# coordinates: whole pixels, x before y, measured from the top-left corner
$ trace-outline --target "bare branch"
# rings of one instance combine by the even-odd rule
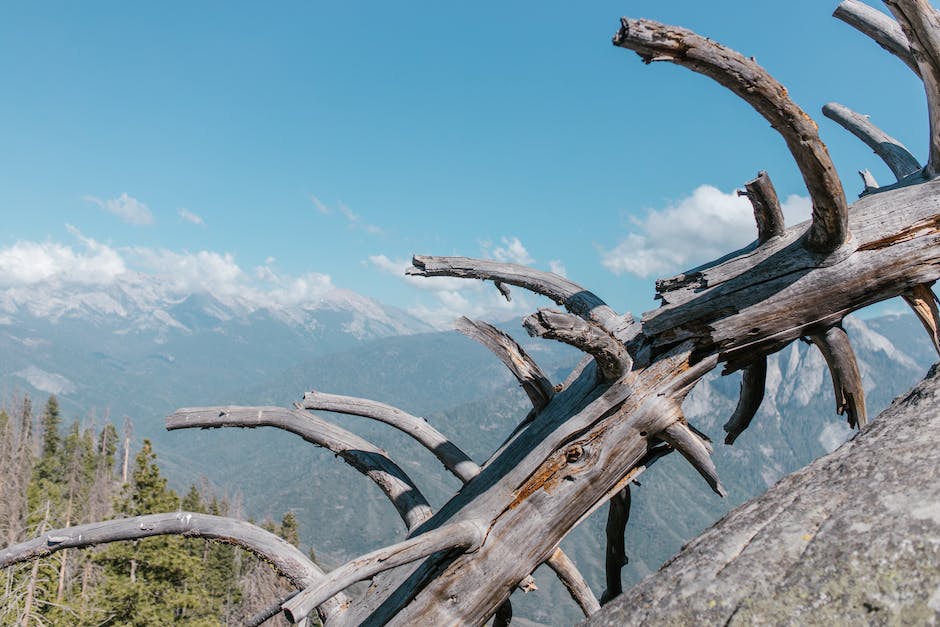
[[[715,493],[723,498],[727,493],[721,484],[716,468],[709,454],[709,448],[702,439],[691,430],[684,420],[680,419],[667,427],[661,432],[656,435],[679,451],[692,465],[706,481]]]
[[[377,574],[415,561],[441,551],[456,549],[471,551],[478,547],[485,537],[485,528],[473,521],[463,521],[446,525],[407,539],[401,542],[366,554],[347,563],[328,573],[320,580],[285,602],[282,607],[290,622],[298,622],[308,615],[314,608],[356,582],[365,580]]]
[[[0,568],[6,568],[20,562],[41,558],[63,549],[88,547],[106,543],[139,539],[162,535],[180,535],[221,541],[249,551],[269,563],[295,586],[302,589],[313,585],[324,577],[323,571],[296,547],[276,535],[250,523],[230,518],[190,512],[171,512],[126,518],[79,525],[48,531],[41,536],[0,550]],[[344,595],[333,595],[333,600],[321,600],[325,616],[333,616],[347,600]]]
[[[904,299],[912,309],[919,319],[927,332],[936,351],[940,354],[940,313],[938,309],[937,298],[932,289],[930,284],[920,284],[902,295]]]
[[[834,11],[833,16],[855,28],[872,39],[884,49],[898,57],[913,71],[919,76],[920,70],[911,52],[909,43],[900,26],[889,16],[858,0],[844,0]]]
[[[860,373],[855,355],[844,329],[839,325],[834,325],[822,332],[810,335],[810,339],[819,349],[828,364],[834,388],[837,414],[847,415],[849,426],[861,428],[867,424],[867,416],[864,393]]]
[[[516,378],[531,401],[534,409],[538,411],[548,404],[554,394],[554,389],[550,381],[538,365],[522,348],[518,343],[507,334],[485,322],[472,320],[460,316],[455,325],[457,331],[481,343],[497,356]]]
[[[281,607],[282,604],[297,594],[300,591],[295,591],[284,597],[275,603],[261,610],[249,618],[246,622],[246,627],[257,627],[282,612]]]
[[[587,583],[573,562],[559,547],[545,563],[555,572],[559,579],[586,616],[590,616],[600,609],[600,605]]]
[[[756,178],[745,184],[745,191],[738,194],[747,196],[752,206],[758,230],[758,243],[763,244],[773,237],[782,235],[785,231],[785,222],[782,210],[777,194],[769,176],[765,171],[761,171]]]
[[[605,604],[623,592],[621,575],[622,569],[628,562],[625,547],[625,531],[629,518],[631,502],[630,486],[628,485],[610,499],[606,529],[606,553],[605,560],[606,588],[601,598],[601,604]]]
[[[878,190],[880,186],[872,173],[867,169],[857,171],[863,182],[863,190],[860,195],[868,194]]]
[[[597,324],[616,337],[623,339],[623,334],[629,333],[634,323],[632,317],[619,315],[597,296],[579,285],[554,273],[539,271],[522,265],[461,257],[413,256],[413,267],[406,270],[407,275],[432,277],[439,276],[492,280],[521,287],[538,294],[546,296],[572,313]]]
[[[928,0],[885,0],[885,3],[894,15],[901,27],[908,41],[925,87],[930,129],[929,157],[925,170],[926,177],[932,178],[940,174],[940,14],[933,8]]]
[[[511,602],[508,599],[499,606],[494,616],[492,627],[506,627],[511,624],[513,613]]]
[[[606,332],[576,316],[547,309],[540,309],[539,311],[525,318],[522,324],[531,335],[557,340],[576,347],[594,357],[604,378],[609,381],[616,380],[628,372],[632,364],[632,360],[623,344]]]
[[[761,405],[765,391],[767,364],[767,358],[762,356],[745,368],[742,374],[739,399],[736,407],[732,415],[723,427],[726,433],[725,444],[732,445],[736,439],[749,425]]]
[[[166,430],[172,430],[188,428],[253,427],[270,426],[291,432],[314,444],[327,448],[374,481],[390,500],[410,531],[428,519],[433,513],[426,499],[405,472],[388,457],[387,453],[364,439],[340,427],[301,410],[276,407],[252,407],[224,406],[180,409],[166,419]]]
[[[848,236],[846,198],[836,171],[826,148],[818,135],[818,128],[811,118],[789,98],[785,88],[753,60],[689,30],[652,21],[621,18],[621,28],[613,40],[614,44],[637,52],[645,62],[668,61],[681,65],[711,78],[732,91],[759,112],[783,137],[801,172],[813,204],[813,222],[807,234],[806,246],[814,252],[829,253],[841,246]]]
[[[497,289],[507,302],[512,302],[511,293],[509,287],[505,285],[499,280],[495,280],[494,284]]]
[[[898,181],[920,170],[921,167],[917,160],[902,143],[887,134],[869,121],[868,116],[862,115],[838,103],[832,102],[825,105],[822,110],[824,115],[833,120],[860,139],[874,151],[888,166]]]
[[[354,397],[329,394],[315,391],[304,394],[302,406],[305,409],[327,411],[370,418],[387,424],[409,435],[434,454],[446,468],[464,483],[479,473],[479,467],[468,455],[422,418],[414,416],[397,408],[375,401]]]

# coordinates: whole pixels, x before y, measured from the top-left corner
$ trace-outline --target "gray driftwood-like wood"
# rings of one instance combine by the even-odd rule
[[[732,415],[722,429],[727,433],[725,444],[732,445],[740,434],[748,427],[759,409],[764,397],[766,381],[767,363],[766,356],[757,359],[743,370],[738,403]]]
[[[660,307],[637,320],[616,312],[598,296],[564,277],[512,264],[458,257],[415,256],[409,275],[469,278],[493,282],[507,296],[510,284],[548,297],[574,315],[537,313],[529,322],[544,336],[566,337],[591,356],[548,395],[541,380],[532,384],[541,390],[527,419],[477,471],[462,474],[463,487],[433,515],[414,483],[376,447],[307,413],[279,408],[207,408],[181,411],[168,419],[168,427],[272,426],[287,429],[338,453],[378,482],[410,527],[408,540],[349,562],[283,604],[292,619],[301,619],[313,606],[357,580],[373,577],[369,587],[348,609],[329,618],[328,627],[359,625],[481,625],[499,611],[499,621],[508,620],[508,597],[520,585],[530,587],[530,572],[548,560],[557,573],[570,567],[556,550],[571,529],[623,489],[660,456],[678,449],[720,495],[723,490],[710,455],[712,444],[685,422],[681,412],[682,400],[699,380],[721,364],[725,373],[746,368],[741,404],[729,424],[729,437],[743,431],[759,404],[764,359],[794,341],[809,336],[819,345],[832,372],[838,410],[848,413],[850,423],[865,424],[865,411],[857,365],[840,323],[848,313],[893,297],[906,296],[935,340],[940,320],[929,285],[940,277],[940,200],[938,110],[940,99],[940,27],[935,9],[922,0],[892,0],[887,3],[897,18],[926,89],[931,123],[931,152],[925,169],[890,186],[866,185],[868,192],[848,208],[841,185],[812,119],[790,100],[782,86],[752,60],[688,30],[644,20],[623,19],[614,44],[637,51],[645,61],[670,61],[711,77],[753,106],[784,138],[799,167],[813,202],[813,220],[786,228],[775,214],[772,186],[760,176],[748,191],[762,227],[757,242],[678,276],[656,282]],[[474,325],[471,334],[493,339],[497,354],[523,359],[520,352]],[[593,593],[575,581],[584,608],[591,608]],[[851,2],[846,10],[864,14]],[[881,20],[870,15],[859,23]]]
[[[902,295],[904,299],[915,313],[927,332],[936,351],[940,354],[940,312],[938,306],[937,298],[929,284],[922,284],[914,287],[909,291]]]
[[[762,170],[756,178],[746,183],[744,194],[751,203],[753,209],[758,230],[758,244],[763,244],[773,237],[783,235],[785,231],[785,222],[781,206],[775,189],[768,174]]]
[[[658,437],[668,443],[685,457],[706,481],[713,491],[724,498],[727,494],[719,479],[717,470],[711,458],[711,448],[710,444],[690,428],[683,418],[668,426],[658,434]]]
[[[569,314],[541,308],[539,311],[525,318],[522,324],[532,336],[557,340],[580,349],[584,352],[593,356],[603,377],[609,381],[618,379],[629,371],[632,361],[624,345],[613,336],[598,326],[593,325],[579,317]]]
[[[874,151],[885,163],[899,182],[907,176],[915,173],[921,169],[919,162],[902,143],[887,134],[869,121],[868,117],[858,113],[838,103],[832,102],[825,105],[822,110],[825,116],[837,122],[844,128],[860,139]]]
[[[880,186],[871,172],[867,169],[863,169],[858,172],[863,182],[863,190],[860,196],[877,190]]]
[[[482,344],[495,354],[519,382],[532,404],[535,411],[540,411],[550,400],[554,394],[554,387],[537,363],[526,353],[518,343],[507,334],[485,322],[460,316],[455,324],[456,330]]]
[[[600,604],[582,575],[570,558],[558,547],[546,563],[555,573],[586,616],[590,616],[600,609]]]
[[[666,61],[678,64],[709,77],[729,89],[759,112],[784,139],[800,170],[813,204],[813,223],[807,234],[806,244],[813,251],[828,253],[842,245],[848,235],[846,214],[847,204],[843,189],[826,147],[819,138],[816,123],[788,97],[786,89],[754,60],[689,30],[644,19],[623,18],[620,30],[613,39],[615,45],[635,51],[645,62]]]
[[[885,3],[897,20],[908,41],[925,88],[930,129],[929,156],[925,170],[928,177],[940,175],[940,15],[927,0],[885,0]]]
[[[852,26],[872,39],[887,51],[901,59],[914,73],[920,76],[920,70],[912,54],[908,40],[898,23],[889,16],[858,0],[843,0],[834,11],[833,16]]]
[[[633,326],[633,319],[629,314],[619,315],[594,293],[567,279],[556,274],[537,270],[522,265],[459,257],[440,257],[416,255],[406,273],[413,276],[447,276],[495,281],[521,287],[549,298],[572,313],[597,324],[616,337],[623,339]]]
[[[37,538],[0,549],[0,568],[5,568],[20,562],[37,559],[65,549],[90,547],[105,543],[134,540],[162,535],[179,535],[209,539],[227,543],[249,551],[267,562],[300,590],[323,580],[324,572],[296,547],[276,535],[245,521],[206,514],[181,511],[147,515],[80,525],[49,531]],[[347,601],[344,595],[336,595],[321,603],[321,616],[325,619],[333,618]]]
[[[811,341],[817,346],[827,362],[833,383],[837,413],[846,415],[850,427],[864,427],[867,423],[867,413],[861,377],[856,358],[846,333],[840,325],[834,325],[821,332],[810,335]]]
[[[308,615],[313,609],[355,583],[367,579],[380,572],[413,562],[429,555],[454,549],[473,550],[482,542],[486,530],[480,525],[471,521],[463,521],[421,533],[397,544],[374,551],[353,560],[331,571],[316,582],[283,603],[282,608],[290,622],[298,622]]]
[[[405,472],[391,460],[386,452],[353,433],[301,410],[278,407],[258,407],[220,406],[216,407],[181,408],[165,419],[166,430],[193,428],[208,429],[226,427],[253,428],[267,426],[289,431],[316,445],[326,448],[339,456],[350,465],[369,477],[385,494],[396,509],[410,531],[430,517],[432,512],[428,502]]]
[[[436,456],[447,470],[463,482],[468,481],[479,473],[479,466],[464,452],[439,431],[423,419],[386,404],[366,399],[311,391],[304,394],[302,405],[303,409],[328,411],[369,418],[385,423],[409,435]]]

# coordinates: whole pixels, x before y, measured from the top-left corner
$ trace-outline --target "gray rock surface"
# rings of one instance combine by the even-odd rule
[[[593,626],[718,624],[722,625],[861,624],[919,625],[940,624],[940,367],[935,365],[922,383],[900,397],[857,436],[833,452],[781,480],[765,494],[738,507],[693,541],[658,571],[610,603],[585,624]]]

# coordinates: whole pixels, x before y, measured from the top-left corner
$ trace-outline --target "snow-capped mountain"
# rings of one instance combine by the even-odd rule
[[[212,329],[234,320],[245,320],[253,316],[266,316],[295,328],[312,330],[323,323],[319,318],[326,314],[334,314],[345,318],[342,331],[360,339],[427,331],[431,328],[405,313],[348,290],[332,287],[313,297],[284,298],[285,294],[250,290],[235,293],[195,292],[182,291],[171,282],[156,276],[133,272],[127,272],[105,286],[55,280],[0,289],[0,325],[12,326],[30,319],[40,319],[55,323],[65,320],[79,320],[101,326],[114,326],[117,333],[150,332],[158,334],[172,330],[191,333]]]
[[[316,356],[348,348],[371,339],[431,331],[429,326],[405,313],[350,291],[331,287],[313,299],[291,299],[265,293],[214,294],[206,291],[186,293],[153,276],[128,273],[106,285],[85,285],[75,282],[50,281],[0,289],[0,385],[8,395],[19,389],[34,394],[61,394],[66,405],[86,413],[92,408],[149,417],[156,399],[194,400],[202,390],[235,388]]]

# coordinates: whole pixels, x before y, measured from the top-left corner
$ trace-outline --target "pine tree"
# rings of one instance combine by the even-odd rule
[[[213,602],[205,587],[206,571],[203,561],[186,544],[187,540],[178,536],[160,536],[137,541],[111,544],[94,558],[103,568],[104,581],[96,590],[96,605],[100,615],[92,623],[97,624],[105,617],[110,624],[142,626],[167,624],[179,621],[196,626],[217,625],[221,607]],[[115,508],[127,517],[176,510],[180,499],[168,488],[155,461],[156,457],[149,440],[144,440],[143,447],[136,457],[132,474]]]

